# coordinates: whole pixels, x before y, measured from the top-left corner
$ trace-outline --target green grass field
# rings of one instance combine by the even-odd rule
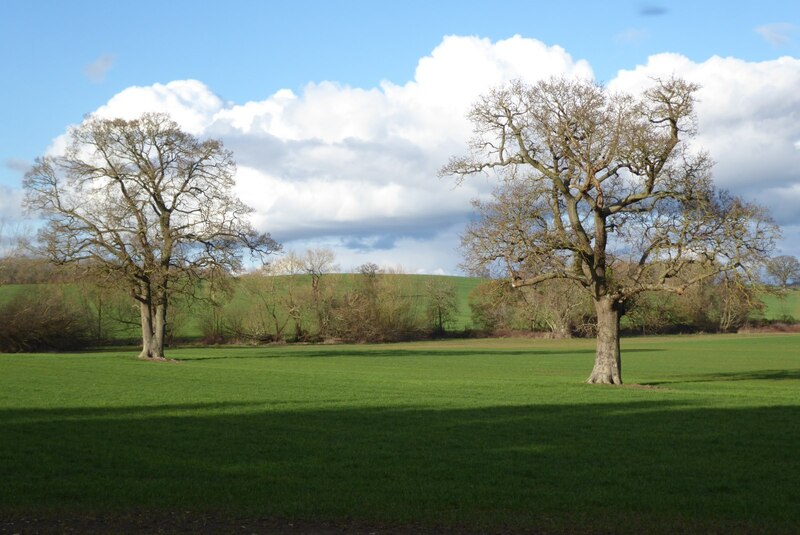
[[[65,523],[77,515],[111,518],[268,518],[306,526],[373,526],[403,530],[607,532],[797,532],[800,517],[800,335],[717,335],[625,339],[623,343],[624,388],[583,385],[593,362],[592,340],[470,340],[384,345],[179,349],[169,354],[180,362],[160,364],[135,360],[135,352],[0,355],[0,519],[51,518]]]
[[[797,321],[800,320],[800,290],[796,289],[791,289],[783,295],[764,295],[762,298],[766,306],[765,315],[766,319],[775,320],[779,320],[787,318],[793,318]]]

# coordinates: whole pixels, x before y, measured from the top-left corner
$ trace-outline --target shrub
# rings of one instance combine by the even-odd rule
[[[88,345],[89,336],[85,318],[65,296],[59,289],[47,288],[35,288],[17,295],[0,307],[0,352],[14,352],[77,349]]]

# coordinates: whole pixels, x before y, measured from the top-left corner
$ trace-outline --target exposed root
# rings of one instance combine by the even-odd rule
[[[586,381],[587,384],[598,384],[620,386],[623,384],[621,378],[617,376],[610,374],[599,374],[593,373]]]

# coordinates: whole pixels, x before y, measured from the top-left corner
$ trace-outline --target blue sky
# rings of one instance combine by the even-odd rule
[[[488,68],[487,81],[515,75],[526,58],[530,62],[521,77],[535,77],[539,61],[543,72],[590,72],[596,80],[624,86],[630,79],[667,68],[696,78],[712,89],[716,80],[744,80],[733,96],[720,84],[724,103],[745,102],[736,118],[711,108],[716,97],[708,89],[708,127],[701,126],[701,141],[710,141],[722,186],[764,202],[763,187],[785,192],[776,217],[788,230],[800,229],[800,208],[791,208],[799,175],[780,169],[799,167],[800,131],[785,123],[774,129],[775,118],[800,118],[800,104],[793,97],[800,53],[800,1],[730,2],[655,2],[423,1],[257,2],[150,1],[124,2],[5,0],[0,5],[0,67],[4,75],[0,100],[0,216],[12,217],[24,167],[81,118],[105,106],[108,113],[176,104],[197,121],[197,134],[222,137],[244,161],[244,193],[259,198],[258,223],[274,233],[290,247],[329,246],[335,249],[345,270],[363,261],[402,265],[410,270],[457,272],[457,237],[469,211],[468,197],[485,194],[489,185],[477,183],[453,195],[451,185],[429,186],[439,165],[469,137],[469,130],[453,118],[438,135],[430,118],[410,118],[430,94],[454,77],[438,78],[428,70],[471,69],[471,58],[482,54],[475,75]],[[746,176],[742,170],[749,169],[734,138],[726,146],[710,133],[736,119],[743,133],[770,127],[784,137],[784,149],[775,151],[768,176]],[[366,119],[342,127],[342,119],[364,112],[396,122],[388,134]],[[263,200],[273,190],[293,199],[309,199],[309,214],[300,202],[279,213],[274,202]],[[322,153],[328,159],[299,173],[297,162]],[[783,252],[800,255],[800,241],[790,237],[782,243]],[[350,174],[343,165],[354,158],[373,161]],[[328,106],[351,110],[349,114],[320,118]],[[395,171],[399,166],[422,177],[407,183]],[[324,194],[311,180],[310,174],[326,174]],[[267,116],[273,122],[261,132],[251,125]],[[362,198],[346,199],[348,189],[364,187]],[[453,100],[467,103],[475,96],[465,94]],[[277,155],[271,162],[261,158],[264,152]],[[418,206],[417,211],[397,207],[405,203]],[[392,169],[382,170],[380,160],[391,162]],[[430,201],[438,195],[448,196],[447,202]],[[777,101],[786,105],[764,114]],[[544,47],[532,54],[531,42]],[[708,62],[717,55],[728,62]],[[195,85],[168,83],[195,80]],[[126,89],[144,88],[134,96]],[[433,136],[436,149],[427,150]],[[425,190],[421,200],[412,193]]]

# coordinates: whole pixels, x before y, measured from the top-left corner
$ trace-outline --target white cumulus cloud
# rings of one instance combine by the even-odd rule
[[[715,182],[720,186],[767,205],[780,224],[800,223],[799,199],[796,192],[800,181],[800,156],[796,142],[800,137],[800,59],[785,57],[765,62],[748,62],[734,58],[713,57],[699,64],[677,54],[660,54],[649,58],[648,63],[629,71],[620,71],[610,87],[616,90],[637,90],[650,83],[653,77],[680,76],[701,86],[697,96],[698,135],[695,144],[706,149],[717,163],[714,169]],[[793,198],[796,202],[783,202]]]
[[[214,114],[221,110],[225,104],[205,84],[196,80],[181,80],[141,87],[137,86],[127,88],[110,99],[107,103],[92,113],[97,117],[133,119],[146,112],[166,112],[187,131],[193,134],[202,134],[212,121]]]
[[[463,153],[472,128],[464,116],[475,99],[489,88],[515,78],[532,81],[556,75],[593,79],[592,67],[585,61],[573,59],[563,48],[517,36],[496,42],[476,37],[447,36],[428,56],[419,59],[413,79],[401,84],[385,82],[374,88],[359,88],[326,81],[310,83],[297,92],[284,89],[247,103],[226,103],[201,81],[187,80],[125,89],[96,111],[98,116],[132,118],[146,111],[167,112],[191,134],[221,138],[233,151],[238,164],[238,193],[255,209],[254,222],[289,248],[320,245],[333,247],[344,269],[365,262],[402,264],[411,271],[456,273],[458,235],[471,211],[469,199],[489,193],[493,184],[477,176],[456,187],[454,180],[437,178],[437,171],[451,155]],[[717,57],[698,63],[678,54],[658,54],[633,70],[621,71],[609,85],[616,90],[635,91],[651,83],[651,77],[676,74],[703,85],[698,95],[699,141],[718,163],[715,176],[720,185],[760,200],[773,193],[795,200],[795,187],[800,181],[800,91],[800,60],[787,57],[760,63]],[[800,214],[788,200],[785,204],[772,203],[781,222],[800,224]],[[50,149],[57,152],[64,143],[63,135]]]
[[[469,199],[489,190],[487,183],[479,179],[457,189],[452,180],[437,178],[437,171],[453,153],[463,152],[471,128],[465,117],[471,103],[486,89],[517,77],[531,81],[556,75],[594,77],[588,62],[575,60],[562,48],[517,36],[497,42],[475,37],[449,36],[417,65],[414,78],[403,85],[384,82],[374,88],[358,88],[325,81],[306,85],[299,94],[285,88],[261,100],[239,104],[224,102],[200,81],[188,80],[124,89],[96,111],[96,116],[132,118],[146,111],[167,112],[190,133],[221,138],[234,152],[238,165],[237,181],[240,195],[257,210],[253,219],[259,227],[285,242],[334,239],[342,256],[404,254],[403,244],[429,242],[457,223],[460,227],[470,210]],[[408,269],[455,271],[458,260],[454,242],[445,254],[410,253]]]

